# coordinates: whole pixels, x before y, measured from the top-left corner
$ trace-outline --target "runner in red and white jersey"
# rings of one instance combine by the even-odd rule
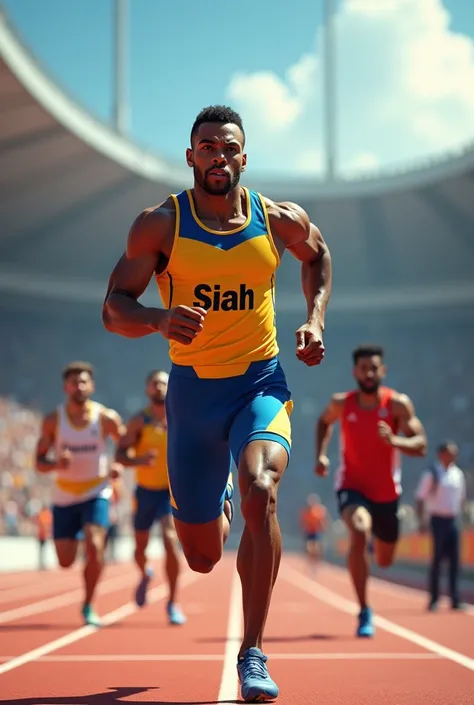
[[[327,476],[329,467],[327,453],[334,423],[340,421],[340,464],[336,474],[335,485],[340,513],[350,532],[348,567],[360,606],[357,636],[369,637],[374,635],[372,611],[367,602],[367,583],[370,567],[368,547],[372,534],[375,558],[379,566],[386,567],[392,565],[399,534],[398,503],[401,492],[401,473],[400,454],[426,456],[427,442],[423,425],[416,415],[413,403],[407,395],[383,386],[386,370],[383,347],[375,345],[362,345],[353,351],[353,373],[359,389],[353,391],[334,394],[318,420],[317,429],[317,451],[316,475]]]

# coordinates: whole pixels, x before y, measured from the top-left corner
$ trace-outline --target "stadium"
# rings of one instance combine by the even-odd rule
[[[97,400],[128,417],[142,405],[143,380],[149,369],[169,367],[167,343],[160,335],[131,340],[109,334],[102,325],[101,310],[110,272],[122,253],[129,226],[139,211],[191,185],[191,175],[184,165],[170,163],[134,144],[116,129],[97,120],[56,85],[21,40],[5,12],[0,10],[1,189],[0,212],[0,319],[2,342],[0,349],[0,535],[34,535],[34,513],[39,502],[48,501],[49,483],[36,478],[34,452],[42,414],[55,407],[62,395],[60,371],[71,359],[89,359],[97,373]],[[314,480],[314,424],[332,394],[352,387],[351,350],[361,342],[375,342],[385,347],[389,385],[409,394],[427,431],[430,459],[439,440],[455,438],[470,500],[474,500],[474,377],[472,373],[474,338],[474,144],[456,151],[404,169],[351,179],[291,179],[286,182],[257,178],[243,184],[277,200],[295,200],[305,209],[327,239],[333,262],[333,293],[328,310],[325,335],[326,358],[317,371],[305,368],[295,357],[295,331],[305,316],[305,303],[300,288],[300,265],[290,257],[283,258],[277,278],[276,303],[280,353],[294,401],[292,459],[279,498],[279,513],[285,546],[296,550],[301,546],[299,512],[308,494],[317,491],[334,520],[338,517],[331,478]],[[413,506],[415,489],[427,460],[403,459],[404,505]],[[154,282],[143,296],[143,302],[161,305]],[[130,533],[130,507],[121,508],[122,534]],[[333,468],[337,466],[339,447],[335,438],[329,452]],[[242,529],[241,518],[236,516],[234,536]],[[468,703],[465,689],[456,703]],[[7,702],[30,703],[34,700],[11,699]],[[473,654],[465,659],[474,667]]]

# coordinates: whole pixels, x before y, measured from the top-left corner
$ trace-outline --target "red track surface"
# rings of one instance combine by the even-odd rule
[[[108,566],[96,605],[108,624],[100,630],[81,627],[79,616],[81,588],[79,571],[0,575],[0,705],[112,705],[116,703],[207,704],[239,701],[235,662],[241,628],[240,589],[235,577],[234,556],[228,555],[211,575],[184,573],[180,600],[189,618],[185,627],[168,627],[164,611],[165,588],[157,582],[150,592],[151,604],[138,611],[131,602],[137,575],[133,565]],[[425,612],[426,596],[415,590],[373,580],[370,596],[377,615],[377,634],[374,640],[356,640],[353,635],[355,606],[347,575],[339,568],[321,565],[316,578],[310,576],[302,557],[285,555],[268,622],[265,645],[270,671],[280,687],[279,705],[376,705],[472,705],[474,698],[474,613],[454,613],[443,607],[434,615]]]

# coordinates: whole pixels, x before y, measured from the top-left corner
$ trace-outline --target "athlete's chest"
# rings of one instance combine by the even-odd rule
[[[177,241],[168,268],[168,273],[178,281],[188,281],[198,283],[205,283],[209,281],[222,282],[232,279],[243,281],[250,278],[255,282],[268,281],[278,266],[278,257],[266,233],[261,233],[248,237],[239,234],[219,236],[212,234],[206,234],[205,242],[180,236]]]
[[[148,424],[143,427],[141,438],[141,445],[148,447],[158,447],[162,445],[166,444],[166,429],[160,424]]]
[[[375,409],[368,410],[359,408],[349,408],[344,412],[343,421],[343,427],[346,435],[350,435],[357,439],[362,435],[372,437],[379,437],[378,428],[379,422],[385,422],[392,430],[396,430],[397,424],[396,420],[390,409],[384,405]]]

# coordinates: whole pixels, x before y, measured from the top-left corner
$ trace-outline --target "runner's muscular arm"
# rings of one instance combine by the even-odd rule
[[[296,331],[297,345],[297,357],[309,366],[318,365],[324,357],[324,347],[322,341],[322,334],[324,330],[326,310],[331,293],[332,279],[332,263],[329,249],[320,231],[310,220],[308,215],[299,205],[290,202],[276,203],[267,200],[266,204],[272,232],[290,253],[302,263],[301,272],[302,289],[307,303],[307,322]]]
[[[141,465],[146,464],[146,458],[133,456],[129,452],[136,447],[139,441],[143,426],[143,418],[142,414],[137,414],[131,418],[127,424],[125,435],[121,439],[118,446],[116,454],[116,461],[120,463],[125,467],[133,467],[137,465]]]
[[[399,436],[390,432],[387,439],[386,434],[386,428],[390,428],[383,422],[379,422],[379,433],[394,447],[398,449],[403,453],[409,456],[416,457],[422,457],[426,456],[427,450],[427,439],[424,427],[420,420],[416,415],[413,403],[409,397],[405,394],[399,394],[392,400],[394,415],[398,422],[398,428],[405,436]]]
[[[104,437],[110,437],[118,443],[125,434],[126,432],[126,427],[120,415],[117,411],[105,407],[102,411],[101,420]]]
[[[345,397],[345,393],[336,393],[331,398],[330,402],[323,411],[318,420],[316,427],[316,453],[318,460],[322,456],[327,457],[327,453],[332,436],[333,426],[341,417]]]
[[[138,300],[146,289],[154,273],[158,271],[160,266],[169,256],[166,250],[172,250],[169,245],[175,225],[175,212],[171,197],[158,208],[144,210],[136,219],[129,232],[126,251],[116,265],[111,275],[102,311],[102,320],[105,328],[110,332],[130,338],[140,338],[159,331],[165,338],[189,345],[202,328],[202,323],[206,314],[204,309],[181,306],[168,310],[143,306]]]
[[[165,224],[167,216],[147,208],[139,214],[132,225],[128,234],[126,250],[116,265],[110,277],[103,307],[102,316],[103,324],[108,331],[130,338],[142,337],[159,331],[160,320],[165,312],[159,309],[146,307],[138,302],[139,297],[143,294],[158,266],[160,253],[159,248],[161,230]]]
[[[325,313],[331,292],[332,280],[332,265],[330,251],[319,229],[311,222],[307,213],[297,204],[290,202],[275,203],[267,201],[268,214],[272,231],[294,257],[302,263],[301,274],[303,291],[307,304],[308,322],[315,322],[323,331],[325,323]]]
[[[57,414],[55,411],[44,417],[42,424],[41,434],[36,447],[36,470],[41,473],[46,473],[54,471],[58,468],[57,461],[48,459],[48,453],[53,446],[55,441],[57,418]]]

